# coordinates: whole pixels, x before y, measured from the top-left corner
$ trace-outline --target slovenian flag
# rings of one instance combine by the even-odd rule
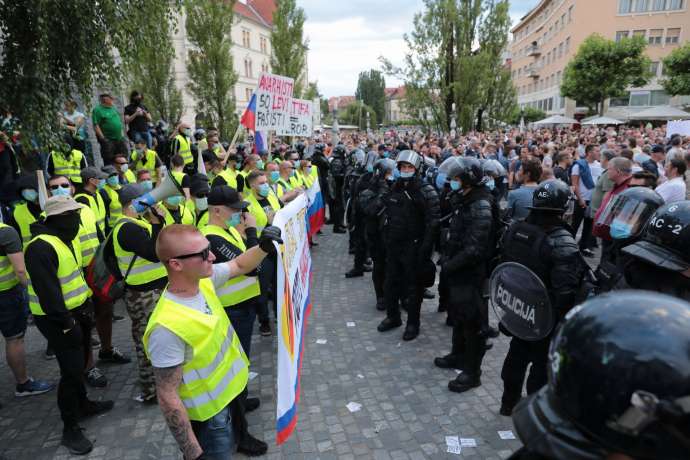
[[[251,98],[248,106],[245,110],[239,122],[248,130],[253,131],[255,130],[256,100],[256,94],[254,93]]]
[[[319,181],[315,180],[311,187],[306,191],[308,200],[307,221],[308,236],[312,237],[315,233],[321,229],[324,224],[325,218],[325,205],[321,191]]]
[[[262,151],[267,150],[266,147],[265,134],[261,132],[257,131],[254,134],[254,153],[259,155]]]

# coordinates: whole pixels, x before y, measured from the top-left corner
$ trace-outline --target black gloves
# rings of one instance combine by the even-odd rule
[[[274,241],[282,245],[283,241],[281,238],[281,232],[279,228],[274,226],[266,226],[262,231],[261,235],[259,239],[259,245],[260,249],[269,254],[275,253],[275,247],[273,244]]]

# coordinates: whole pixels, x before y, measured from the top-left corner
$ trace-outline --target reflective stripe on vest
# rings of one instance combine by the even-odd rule
[[[249,212],[255,217],[257,226],[257,234],[260,235],[262,230],[268,225],[268,218],[265,211],[251,190],[244,199],[250,204],[248,208]],[[268,201],[273,211],[278,211],[280,208],[280,203],[274,193],[271,190],[266,198]]]
[[[237,182],[236,175],[237,177],[237,172],[229,169],[226,169],[222,171],[217,175],[223,178],[228,186],[236,190],[237,188]]]
[[[134,286],[142,285],[168,276],[162,263],[150,261],[141,257],[137,257],[126,279],[124,280],[126,284]],[[121,229],[124,224],[130,222],[140,226],[146,230],[151,237],[152,229],[150,224],[142,220],[137,220],[127,217],[123,217],[117,224],[113,232],[113,246],[119,269],[123,277],[126,273],[134,257],[134,253],[124,250],[120,245],[118,236]],[[152,240],[151,244],[155,244]]]
[[[194,162],[193,161],[190,143],[184,135],[178,134],[175,139],[178,141],[179,147],[176,153],[180,155],[184,161],[185,166],[186,165]]]
[[[0,255],[0,292],[6,291],[12,288],[18,284],[19,280],[16,275],[12,263],[7,255]],[[3,223],[0,223],[0,229],[5,228],[12,228],[7,225]]]
[[[41,240],[46,242],[52,246],[58,258],[58,264],[57,275],[66,309],[71,310],[80,306],[90,297],[91,291],[86,283],[82,271],[82,259],[80,249],[76,243],[74,252],[57,237],[50,235],[38,235],[30,241],[29,246],[37,240]],[[28,272],[29,283],[28,288],[29,305],[31,312],[35,315],[46,315],[41,307],[40,302],[33,288],[31,280],[31,273]]]
[[[216,293],[224,307],[230,307],[260,295],[260,285],[257,277],[241,275],[230,279],[217,289]],[[215,225],[209,225],[201,229],[201,233],[205,236],[214,235],[222,238],[228,243],[243,252],[246,252],[246,246],[237,230],[233,228],[225,229]]]
[[[69,158],[66,158],[62,152],[54,151],[50,152],[53,160],[54,171],[53,175],[63,175],[69,178],[72,183],[79,184],[83,183],[80,174],[83,155],[81,151],[73,149]]]
[[[95,195],[88,194],[90,193],[80,193],[75,195],[75,199],[83,197],[88,201],[88,205],[91,210],[94,214],[98,228],[100,229],[103,234],[105,234],[105,221],[106,213],[105,204],[101,196],[97,191]]]
[[[187,411],[190,420],[205,421],[217,414],[245,389],[248,381],[248,361],[237,336],[215,292],[210,279],[202,279],[199,283],[200,290],[210,310],[210,315],[171,301],[166,297],[167,289],[163,293],[151,315],[143,337],[144,350],[149,355],[149,336],[156,327],[165,327],[191,347],[193,351],[191,360],[184,363],[182,381],[177,391]]]
[[[108,225],[112,230],[115,226],[122,216],[122,206],[119,199],[118,189],[113,189],[110,185],[106,185],[104,189],[110,200],[109,207]]]
[[[289,182],[292,188],[302,187],[304,185],[301,176],[297,171],[294,175],[289,178]]]
[[[15,221],[19,227],[24,249],[25,249],[31,239],[30,225],[36,222],[37,220],[28,208],[28,205],[25,201],[16,205],[13,212],[13,216]]]

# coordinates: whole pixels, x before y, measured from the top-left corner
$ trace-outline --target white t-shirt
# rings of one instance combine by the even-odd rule
[[[663,198],[665,203],[669,203],[677,201],[685,200],[686,196],[686,184],[684,178],[680,177],[676,177],[665,182],[656,187],[655,191]]]
[[[148,346],[149,356],[153,367],[164,368],[177,366],[191,360],[193,355],[193,351],[191,347],[173,332],[163,326],[157,326],[152,331],[149,337]],[[180,297],[170,293],[166,290],[164,293],[164,297],[176,303],[210,315],[211,311],[204,298],[202,293],[198,292],[196,296],[190,297]],[[211,276],[211,280],[216,288],[220,287],[229,279],[230,269],[227,263],[213,264],[213,272]]]
[[[592,162],[594,163],[589,163],[590,171],[592,178],[593,184],[596,184],[599,177],[602,174],[603,170],[600,163],[597,161]],[[580,179],[579,183],[580,197],[585,201],[590,201],[591,199],[594,186],[591,188],[587,188],[582,180]],[[579,164],[575,163],[572,169],[571,175],[580,176],[580,168]]]

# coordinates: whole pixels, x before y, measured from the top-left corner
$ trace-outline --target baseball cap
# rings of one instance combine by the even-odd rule
[[[210,190],[208,178],[205,174],[197,173],[190,176],[190,191],[191,195],[198,197],[203,195],[204,196],[208,195]]]
[[[208,196],[208,205],[225,206],[236,209],[248,209],[249,203],[241,200],[240,194],[234,189],[226,185],[213,187]]]
[[[664,153],[665,151],[662,145],[654,145],[652,148],[652,153]]]
[[[38,182],[36,174],[28,174],[20,177],[15,181],[15,186],[18,193],[25,189],[30,189],[38,191]]]
[[[137,198],[145,194],[146,192],[143,187],[139,184],[125,184],[118,192],[118,196],[120,201],[123,205],[128,203]]]
[[[85,182],[92,178],[99,179],[105,179],[109,176],[103,172],[96,167],[90,166],[82,169],[80,174],[83,182]]]
[[[103,166],[101,169],[103,173],[107,175],[107,177],[108,177],[119,174],[117,172],[117,171],[114,166],[110,165],[106,165],[108,166]]]
[[[203,162],[208,163],[218,161],[218,157],[217,156],[212,150],[208,149],[202,152],[202,156]]]
[[[71,197],[63,195],[49,197],[46,201],[44,210],[46,217],[48,217],[62,214],[69,211],[80,210],[84,206],[77,202]]]

